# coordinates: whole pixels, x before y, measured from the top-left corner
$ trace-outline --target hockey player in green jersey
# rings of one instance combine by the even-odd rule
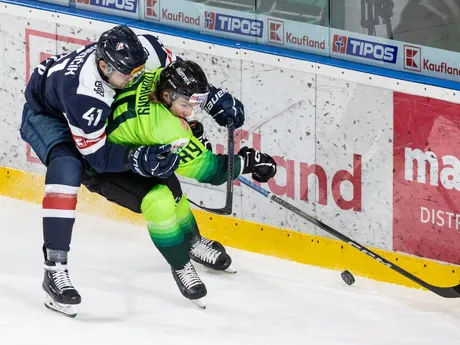
[[[196,273],[190,259],[217,270],[230,270],[231,259],[221,243],[201,237],[187,198],[183,195],[179,181],[174,173],[195,179],[199,182],[219,185],[227,181],[227,156],[213,154],[199,139],[202,125],[194,121],[192,130],[187,120],[194,112],[202,110],[208,99],[209,85],[205,74],[197,64],[191,61],[177,61],[165,68],[147,74],[137,83],[117,94],[113,107],[113,113],[107,125],[108,140],[114,143],[133,147],[127,160],[136,174],[130,170],[123,173],[85,174],[83,182],[89,190],[101,194],[111,201],[144,215],[152,241],[170,265],[173,276],[182,294],[204,308],[202,299],[207,293],[206,287]],[[243,147],[234,158],[234,179],[242,173],[252,173],[252,177],[259,182],[266,182],[276,174],[276,164],[273,158],[252,148]],[[155,170],[159,166],[150,166],[141,158],[147,155],[157,156],[160,166],[164,160],[172,168],[163,174],[162,178],[152,178],[151,170]]]

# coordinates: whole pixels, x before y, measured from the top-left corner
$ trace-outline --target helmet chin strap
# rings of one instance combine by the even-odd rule
[[[109,79],[102,70],[99,65],[100,60],[101,61],[105,61],[103,59],[99,59],[98,61],[97,59],[97,69],[100,76],[103,80],[104,82],[109,83]]]

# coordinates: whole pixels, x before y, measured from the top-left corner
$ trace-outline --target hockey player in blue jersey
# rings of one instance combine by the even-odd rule
[[[146,70],[155,70],[179,59],[153,35],[137,35],[126,26],[118,26],[102,34],[98,42],[81,48],[73,52],[52,57],[44,61],[34,69],[25,91],[25,102],[20,130],[22,139],[29,144],[46,167],[45,192],[42,205],[45,266],[44,280],[42,286],[46,293],[45,306],[72,317],[76,315],[76,305],[81,303],[81,296],[70,281],[67,265],[77,200],[77,192],[80,186],[84,160],[99,172],[122,172],[138,166],[134,171],[149,176],[166,178],[172,174],[180,162],[176,154],[163,155],[168,147],[156,145],[138,151],[121,145],[109,143],[106,138],[106,124],[109,119],[116,91],[136,82]],[[206,109],[220,125],[225,125],[228,117],[233,117],[236,128],[244,123],[244,109],[241,102],[222,90],[212,86]],[[137,164],[142,159],[143,165]]]

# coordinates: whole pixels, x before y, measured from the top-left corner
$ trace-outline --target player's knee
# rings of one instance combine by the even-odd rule
[[[70,186],[79,187],[81,182],[82,169],[82,165],[81,161],[77,158],[72,156],[60,156],[52,159],[49,164],[46,175],[46,184],[60,184]]]
[[[167,186],[163,185],[157,185],[144,197],[142,201],[141,208],[143,215],[147,222],[152,222],[157,223],[169,220],[175,216],[176,205],[173,194]]]

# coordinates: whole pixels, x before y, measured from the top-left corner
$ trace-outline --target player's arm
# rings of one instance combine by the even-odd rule
[[[78,150],[97,172],[122,172],[126,170],[126,160],[129,152],[129,148],[121,145],[112,144],[107,141],[106,130],[107,119],[111,112],[110,106],[98,99],[84,95],[74,95],[68,97],[66,101],[67,107],[67,111],[64,115],[68,122],[74,142]]]
[[[149,34],[139,35],[139,39],[144,47],[148,53],[149,57],[146,63],[146,71],[148,72],[153,71],[159,68],[162,68],[175,61],[183,59],[176,56],[170,49],[166,48],[163,44],[158,38],[154,36]]]
[[[187,145],[182,148],[178,154],[180,158],[180,163],[176,173],[182,176],[192,178],[201,183],[209,183],[215,185],[219,185],[226,182],[228,174],[228,160],[227,155],[216,155],[206,149],[204,145],[195,137],[191,137]],[[236,179],[241,173],[242,161],[239,156],[235,156],[234,163],[234,178]]]
[[[172,174],[179,164],[179,157],[175,154],[166,155],[170,150],[170,146],[166,145],[160,145],[144,146],[132,148],[118,144],[110,143],[107,139],[106,128],[108,116],[111,114],[111,109],[105,102],[86,96],[80,95],[66,101],[71,102],[75,102],[72,108],[77,110],[65,114],[76,146],[80,152],[96,171],[100,173],[105,172],[122,172],[130,169],[136,173],[148,177],[152,177],[167,178]]]
[[[197,130],[196,120],[192,125],[193,134],[187,146],[182,149],[179,154],[181,161],[176,172],[183,176],[193,178],[202,183],[209,183],[215,185],[219,185],[227,182],[228,170],[228,156],[221,154],[214,154],[209,150],[210,144],[204,136],[202,131]],[[257,181],[262,182],[266,182],[276,174],[276,164],[272,157],[255,149],[244,147],[234,158],[234,180],[241,174],[252,173],[252,177]]]

